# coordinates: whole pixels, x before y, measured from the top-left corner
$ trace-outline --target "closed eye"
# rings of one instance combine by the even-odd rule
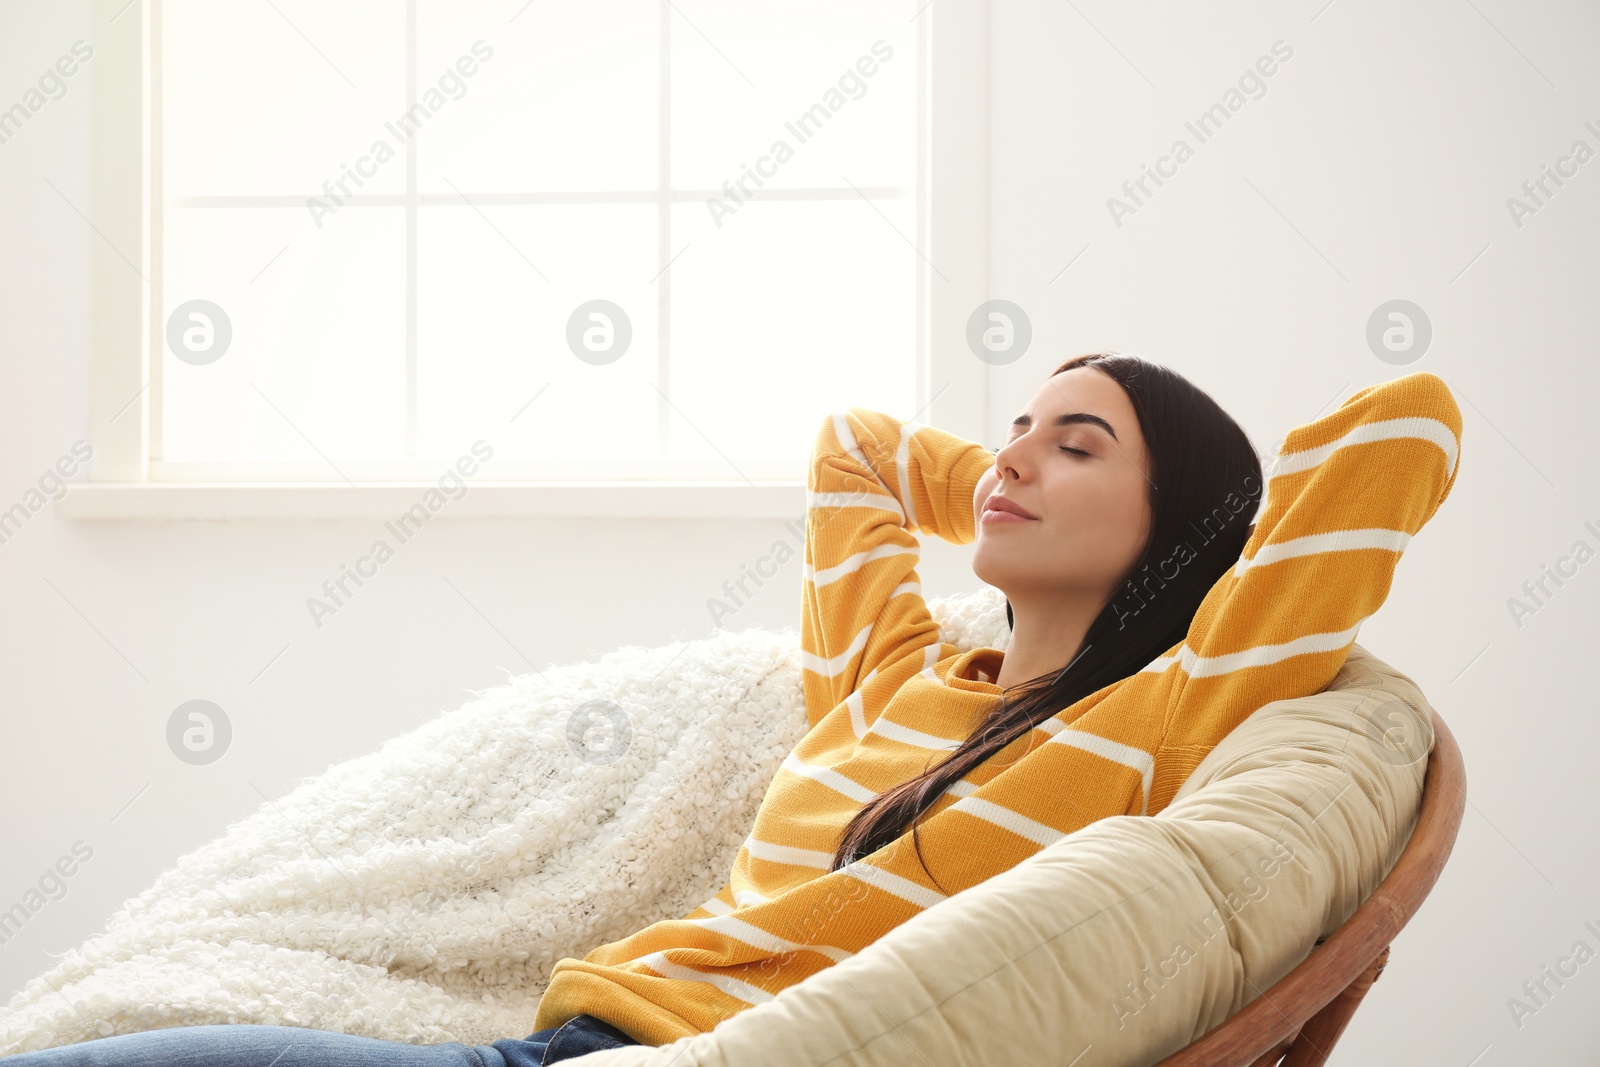
[[[1086,457],[1091,454],[1087,451],[1064,446],[1060,446],[1062,451],[1067,452]]]

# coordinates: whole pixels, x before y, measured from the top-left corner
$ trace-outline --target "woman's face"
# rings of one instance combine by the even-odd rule
[[[972,569],[982,581],[1001,590],[1013,602],[1026,593],[1090,598],[1103,605],[1142,551],[1151,519],[1148,457],[1138,420],[1128,396],[1113,378],[1091,367],[1078,367],[1048,378],[1010,428],[993,466],[978,482],[973,501],[977,530]],[[992,496],[1001,496],[1036,517],[1018,522],[984,509]],[[1097,417],[1058,425],[1056,419],[1070,414]]]

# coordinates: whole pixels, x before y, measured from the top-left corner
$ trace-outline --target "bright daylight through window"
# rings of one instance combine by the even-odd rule
[[[155,200],[159,267],[151,311],[165,341],[151,391],[151,477],[157,480],[327,481],[431,478],[478,440],[493,451],[482,478],[564,481],[800,479],[818,420],[847,391],[853,403],[909,414],[916,409],[922,233],[919,205],[919,45],[913,4],[851,1],[801,7],[651,0],[562,5],[442,1],[243,5],[167,0],[161,6]]]

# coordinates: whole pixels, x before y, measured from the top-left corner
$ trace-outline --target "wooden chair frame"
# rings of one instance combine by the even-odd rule
[[[1383,881],[1337,930],[1319,941],[1304,960],[1248,1005],[1193,1043],[1160,1061],[1155,1067],[1275,1067],[1282,1058],[1282,1067],[1322,1067],[1366,993],[1387,964],[1390,942],[1409,921],[1434,886],[1453,846],[1464,813],[1466,780],[1460,748],[1438,713],[1429,707],[1435,740],[1427,762],[1419,818],[1404,849]]]

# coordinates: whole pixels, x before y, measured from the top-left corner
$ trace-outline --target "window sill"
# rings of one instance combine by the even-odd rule
[[[568,482],[470,483],[466,492],[450,497],[432,481],[341,484],[315,483],[68,483],[69,491],[55,503],[56,515],[77,520],[395,519],[419,505],[433,518],[792,518],[806,513],[804,482]]]

